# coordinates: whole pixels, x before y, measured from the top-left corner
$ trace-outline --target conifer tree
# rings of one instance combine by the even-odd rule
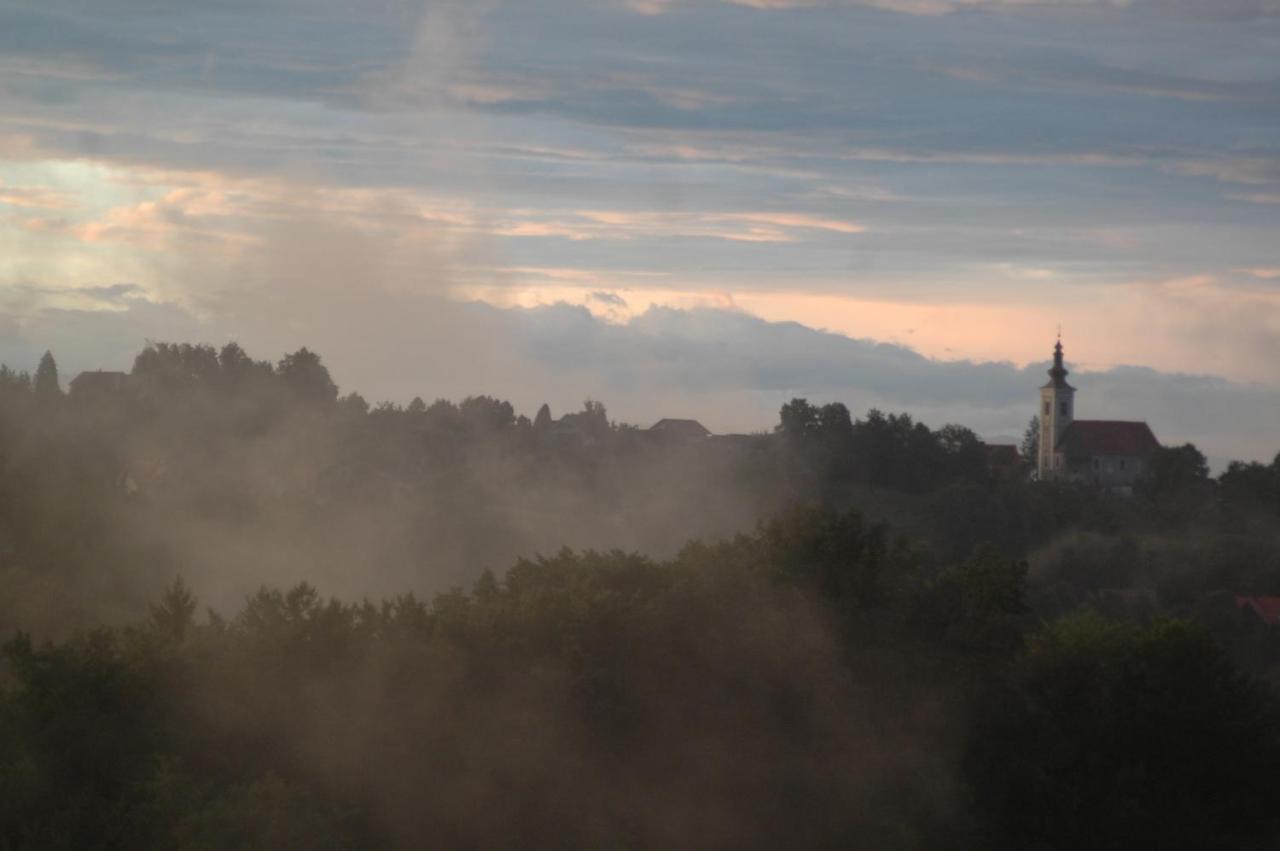
[[[46,351],[40,361],[35,374],[33,389],[37,396],[48,398],[55,397],[62,395],[56,362],[50,351]]]
[[[1038,461],[1039,449],[1039,443],[1040,421],[1038,416],[1033,416],[1029,422],[1020,446],[1020,452],[1026,462],[1031,465],[1035,465]]]
[[[536,430],[542,431],[550,428],[553,422],[550,409],[548,403],[543,403],[536,415],[533,425]]]

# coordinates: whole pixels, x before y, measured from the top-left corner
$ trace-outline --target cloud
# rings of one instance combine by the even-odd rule
[[[74,207],[75,203],[70,193],[44,186],[7,186],[0,180],[0,205],[21,208],[30,208],[46,210],[66,210]]]
[[[599,291],[595,291],[590,294],[591,299],[607,306],[614,307],[627,308],[627,302],[620,296],[615,293]]]
[[[1255,204],[1272,205],[1280,205],[1280,192],[1264,192],[1260,193],[1230,193],[1227,197],[1231,199]]]
[[[1280,4],[1274,0],[722,0],[733,5],[768,11],[804,9],[819,7],[866,7],[914,15],[940,15],[971,11],[998,13],[1041,11],[1064,11],[1125,12],[1137,14],[1174,15],[1202,18],[1235,20],[1269,16],[1280,14]],[[680,0],[631,0],[628,6],[643,14],[657,14],[680,5]]]

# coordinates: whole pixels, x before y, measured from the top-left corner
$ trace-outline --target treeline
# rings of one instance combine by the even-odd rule
[[[481,569],[566,545],[672,556],[687,539],[729,536],[797,503],[815,503],[889,522],[940,563],[961,561],[983,542],[1055,576],[1054,561],[1073,536],[1086,535],[1088,548],[1130,547],[1138,567],[1065,583],[1035,599],[1055,612],[1123,586],[1153,591],[1160,611],[1185,611],[1192,585],[1197,593],[1280,594],[1280,458],[1268,465],[1234,463],[1215,480],[1193,445],[1161,449],[1134,499],[1113,499],[1084,486],[1032,482],[1024,468],[993,468],[980,438],[963,426],[928,427],[904,413],[869,412],[855,419],[844,405],[790,401],[772,433],[708,439],[663,438],[611,420],[603,404],[594,401],[556,418],[545,404],[531,419],[494,397],[371,404],[356,393],[341,394],[320,357],[304,348],[271,362],[254,359],[233,342],[223,347],[157,343],[140,352],[129,375],[88,373],[67,393],[48,354],[32,377],[0,367],[0,631],[20,627],[53,636],[78,625],[129,621],[170,577],[181,572],[210,603],[229,608],[263,580],[286,586],[304,579],[343,596],[391,595],[409,587],[429,592],[472,582]],[[1177,579],[1179,561],[1209,564],[1216,586]],[[1248,570],[1229,568],[1242,539],[1260,554]]]
[[[546,848],[919,848],[998,849],[1265,848],[1280,840],[1273,795],[1280,782],[1280,727],[1275,694],[1234,666],[1202,627],[1179,621],[1125,622],[1079,613],[1046,624],[1028,608],[1028,565],[986,549],[947,569],[930,565],[906,540],[856,514],[807,509],[790,512],[744,537],[687,546],[666,562],[619,553],[569,553],[518,562],[500,578],[485,572],[470,591],[353,605],[323,598],[308,585],[253,593],[232,618],[206,613],[180,581],[153,605],[148,621],[45,645],[20,635],[6,643],[0,693],[0,847],[13,849]]]

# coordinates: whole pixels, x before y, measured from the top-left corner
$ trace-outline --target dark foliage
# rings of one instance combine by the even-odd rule
[[[11,637],[0,658],[0,848],[956,848],[1269,848],[1280,842],[1272,806],[1280,757],[1274,686],[1280,682],[1280,627],[1264,617],[1280,588],[1280,464],[1233,464],[1215,481],[1194,446],[1161,449],[1133,499],[988,470],[983,443],[961,425],[932,429],[907,416],[792,400],[774,434],[666,441],[612,421],[599,401],[555,419],[545,404],[532,421],[493,397],[371,405],[356,393],[341,396],[319,356],[303,348],[271,364],[230,345],[152,344],[131,372],[64,395],[50,354],[32,377],[0,367],[0,631]]]

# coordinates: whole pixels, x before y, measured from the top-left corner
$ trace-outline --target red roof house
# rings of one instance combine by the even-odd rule
[[[1280,622],[1280,597],[1274,596],[1253,597],[1237,596],[1236,601],[1237,609],[1243,610],[1247,609],[1253,611],[1266,625],[1275,625]]]

